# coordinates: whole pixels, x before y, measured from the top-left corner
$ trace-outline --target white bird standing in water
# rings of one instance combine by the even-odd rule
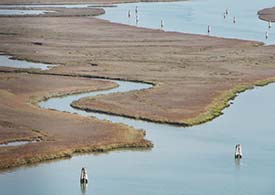
[[[164,25],[164,23],[162,19],[161,21],[161,29],[163,29]]]
[[[268,24],[269,30],[272,26],[271,20],[270,19]]]
[[[208,26],[208,34],[210,34],[211,30],[211,26],[209,24]]]
[[[267,40],[269,35],[267,31],[266,30],[265,37]]]

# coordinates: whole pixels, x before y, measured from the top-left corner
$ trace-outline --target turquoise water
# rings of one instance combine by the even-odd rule
[[[224,114],[212,121],[201,125],[188,128],[177,127],[168,125],[158,124],[101,114],[89,113],[74,109],[69,106],[72,101],[88,96],[133,90],[140,90],[151,87],[151,85],[119,81],[115,81],[121,86],[115,89],[99,92],[68,96],[61,98],[53,98],[39,105],[44,108],[49,108],[105,119],[130,125],[139,129],[145,129],[147,133],[146,137],[154,143],[154,149],[143,151],[116,151],[104,154],[76,156],[68,160],[63,160],[15,169],[0,174],[0,194],[9,195],[27,194],[32,195],[52,195],[56,194],[77,195],[105,195],[109,194],[136,195],[144,194],[157,195],[163,194],[180,195],[188,194],[235,195],[273,195],[275,191],[275,176],[274,172],[275,152],[275,130],[274,126],[275,116],[275,83],[264,87],[253,89],[239,95],[230,107],[224,110]],[[87,167],[90,181],[85,188],[79,185],[80,170],[83,166]],[[239,161],[234,160],[234,146],[238,143],[242,143],[244,157]],[[249,1],[247,10],[254,10],[256,6],[265,7],[268,1]],[[193,6],[197,4],[203,10],[206,1],[182,2]],[[226,1],[220,2],[216,0],[217,7],[226,6]],[[162,3],[153,4],[149,3],[148,9],[154,5],[163,5]],[[198,8],[191,7],[191,14]],[[128,4],[120,6],[131,6],[135,4]],[[242,2],[238,7],[243,7]],[[229,7],[231,13],[233,8]],[[171,3],[173,6],[178,3]]]
[[[98,17],[114,22],[132,25],[136,25],[136,20],[135,7],[138,6],[138,14],[139,21],[137,26],[149,28],[160,29],[161,20],[164,20],[164,25],[163,30],[168,31],[173,31],[207,35],[208,25],[210,25],[212,29],[210,35],[213,36],[242,39],[255,40],[263,42],[267,44],[275,44],[275,26],[269,30],[268,23],[260,20],[258,18],[257,12],[261,9],[275,6],[275,0],[241,0],[243,1],[235,0],[191,0],[186,2],[152,3],[118,4],[116,8],[106,8],[106,14]],[[229,13],[224,20],[224,13],[227,8]],[[266,41],[265,34],[266,30],[269,34],[269,37]],[[130,20],[128,17],[128,13],[129,9],[131,13]],[[233,23],[233,17],[236,17],[236,24]]]

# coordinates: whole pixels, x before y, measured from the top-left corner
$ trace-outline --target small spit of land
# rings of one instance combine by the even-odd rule
[[[186,125],[197,124],[211,119],[221,114],[221,110],[227,105],[227,101],[237,93],[256,84],[263,84],[274,80],[275,74],[274,58],[275,54],[274,46],[265,46],[258,42],[219,38],[138,28],[103,21],[90,16],[102,13],[101,9],[85,8],[83,13],[88,13],[89,17],[80,16],[81,10],[62,10],[58,8],[60,13],[36,17],[0,17],[0,50],[16,58],[61,65],[48,71],[28,70],[29,74],[23,73],[14,69],[0,68],[1,103],[0,107],[1,133],[0,142],[6,142],[10,140],[23,140],[41,138],[42,142],[16,147],[0,148],[0,168],[12,166],[60,157],[69,156],[74,152],[99,150],[123,147],[152,147],[150,143],[144,140],[144,132],[135,130],[130,127],[64,113],[40,109],[35,104],[44,97],[115,87],[112,83],[81,78],[83,76],[94,76],[151,82],[155,84],[153,89],[83,99],[73,103],[75,107],[143,119],[152,121]],[[24,3],[36,3],[25,0]],[[15,0],[8,3],[19,3]],[[49,0],[42,3],[53,3]],[[66,75],[68,76],[58,76],[53,74]]]
[[[271,8],[266,8],[262,10],[261,10],[258,12],[260,20],[261,19],[267,21],[275,22],[275,7]]]

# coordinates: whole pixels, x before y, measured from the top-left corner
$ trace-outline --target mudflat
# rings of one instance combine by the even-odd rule
[[[104,9],[102,8],[80,8],[82,9],[76,8],[65,8],[67,9],[62,8],[58,8],[44,7],[46,8],[42,8],[43,11],[47,11],[43,14],[39,15],[34,15],[30,14],[26,15],[4,15],[0,16],[1,17],[80,17],[93,16],[97,16],[105,13]],[[42,9],[40,8],[27,8],[23,7],[17,8],[12,7],[8,9],[10,10],[25,10],[23,11],[31,10],[35,11],[36,10],[40,10]],[[0,10],[2,9],[6,9],[8,8],[0,8]]]
[[[0,49],[20,59],[25,59],[63,65],[46,72],[53,73],[101,76],[105,77],[152,82],[156,86],[152,89],[124,94],[115,94],[82,100],[74,105],[80,108],[100,111],[160,122],[188,125],[201,123],[221,114],[221,110],[227,105],[227,101],[238,92],[263,80],[271,80],[275,77],[274,57],[275,51],[273,46],[265,46],[258,42],[218,38],[205,36],[168,32],[139,28],[116,24],[90,17],[34,17],[0,18],[2,35]],[[42,45],[37,45],[33,43],[38,41]]]
[[[64,76],[36,75],[32,75],[25,73],[0,73],[0,106],[1,110],[0,115],[0,143],[4,143],[19,140],[39,140],[39,142],[13,147],[0,147],[0,168],[6,168],[58,158],[65,157],[69,157],[75,153],[99,151],[105,151],[116,148],[139,147],[152,147],[151,143],[143,139],[145,132],[136,130],[128,126],[121,124],[113,124],[109,122],[98,120],[94,118],[86,117],[50,110],[41,109],[36,105],[38,101],[50,97],[86,91],[90,91],[106,89],[116,87],[116,84],[111,82]]]
[[[43,110],[34,105],[40,98],[63,94],[114,87],[113,83],[96,81],[80,77],[87,76],[95,76],[149,82],[155,84],[154,88],[145,90],[83,99],[73,103],[75,107],[120,115],[152,121],[185,125],[197,124],[211,119],[221,114],[221,110],[227,105],[228,100],[241,91],[256,84],[263,84],[273,81],[275,74],[274,59],[275,53],[274,46],[265,46],[258,42],[219,38],[181,33],[167,32],[133,27],[112,23],[89,16],[79,15],[81,9],[74,13],[58,9],[64,14],[35,17],[0,17],[0,50],[15,57],[15,58],[60,65],[48,71],[28,70],[28,74],[21,70],[0,67],[1,77],[1,129],[6,131],[0,142],[41,138],[42,142],[15,147],[0,149],[1,168],[14,166],[67,156],[71,156],[75,152],[84,152],[124,147],[152,147],[151,143],[144,139],[144,131],[137,131],[127,126],[109,123],[65,113]],[[100,10],[85,8],[85,13],[93,14],[93,10],[97,12]],[[48,0],[42,3],[50,3]],[[57,75],[68,75],[63,77]],[[69,82],[71,87],[67,88]]]
[[[267,21],[275,22],[275,7],[271,8],[266,8],[259,11],[258,14],[260,19]]]

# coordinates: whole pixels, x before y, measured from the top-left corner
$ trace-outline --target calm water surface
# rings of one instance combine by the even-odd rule
[[[73,112],[87,116],[95,116],[101,119],[106,119],[116,122],[121,122],[139,128],[147,129],[147,139],[153,140],[155,147],[150,151],[118,151],[107,154],[80,156],[75,157],[70,160],[66,160],[45,164],[41,164],[36,167],[22,168],[9,172],[5,172],[0,175],[0,190],[5,194],[117,194],[218,194],[274,194],[275,177],[274,173],[275,147],[274,139],[275,135],[274,127],[275,109],[274,99],[275,95],[275,83],[265,87],[245,92],[237,98],[232,106],[224,111],[224,115],[206,124],[189,128],[183,128],[151,123],[107,115],[88,113],[74,109],[69,106],[70,102],[82,97],[101,94],[100,92],[69,96],[62,98],[54,98],[40,104],[43,108],[54,108],[59,110]],[[151,86],[137,83],[117,82],[122,87],[114,89],[108,92],[121,92],[136,89],[147,88]],[[84,191],[79,184],[79,175],[81,166],[85,166],[89,169],[90,182]],[[242,143],[244,147],[244,158],[239,162],[234,160],[233,152],[235,143]],[[102,91],[103,95],[109,91]]]
[[[42,63],[36,63],[20,60],[13,60],[11,56],[3,55],[0,54],[0,66],[3,67],[21,68],[35,68],[43,70],[47,70],[55,66],[55,65],[46,64]]]
[[[44,14],[48,12],[52,12],[51,11],[41,10],[20,10],[12,9],[14,10],[8,9],[0,9],[0,15],[19,15],[17,16],[24,15],[39,15]]]
[[[132,25],[136,25],[136,20],[135,7],[138,6],[138,14],[139,21],[137,26],[158,29],[160,28],[160,21],[164,20],[164,26],[163,30],[170,31],[184,32],[198,34],[207,34],[208,25],[211,25],[212,29],[210,35],[214,36],[231,38],[235,38],[253,40],[264,42],[267,44],[275,44],[275,27],[270,29],[268,27],[268,23],[260,20],[258,18],[257,12],[261,9],[275,6],[275,0],[241,0],[243,1],[235,0],[191,0],[186,2],[152,3],[118,4],[117,8],[106,8],[106,14],[98,17],[100,18],[120,23]],[[224,13],[227,8],[230,12],[224,20]],[[269,34],[269,37],[266,41],[265,34],[267,30]],[[128,19],[128,11],[131,10],[131,17]],[[236,18],[236,22],[234,25],[233,20],[234,15]]]
[[[194,127],[184,128],[151,123],[124,118],[100,114],[88,113],[74,109],[69,106],[72,101],[88,96],[148,88],[152,86],[138,83],[116,81],[121,87],[112,90],[99,92],[68,96],[61,98],[53,98],[39,105],[45,108],[52,108],[62,111],[66,111],[127,124],[137,128],[145,129],[147,133],[146,138],[153,141],[155,147],[150,151],[118,151],[97,155],[76,156],[69,160],[64,160],[50,163],[40,164],[34,167],[27,167],[0,173],[0,194],[11,195],[25,194],[32,195],[51,195],[55,194],[78,195],[97,195],[118,194],[127,195],[154,194],[158,195],[163,194],[181,195],[204,194],[218,195],[222,194],[247,195],[273,195],[275,191],[275,170],[274,166],[275,158],[275,127],[274,123],[275,119],[275,84],[245,92],[238,96],[232,105],[224,111],[224,115],[210,122]],[[191,16],[200,7],[201,12],[205,9],[212,10],[214,6],[221,7],[226,7],[226,1],[199,1],[179,3],[179,6],[186,4]],[[251,1],[247,4],[240,3],[234,6],[239,9],[245,5],[247,10],[254,10],[258,6],[257,10],[273,1]],[[87,166],[90,181],[86,188],[82,188],[79,183],[80,170],[82,166]],[[240,142],[243,146],[244,158],[240,161],[234,161],[234,145]],[[148,11],[155,5],[156,9],[164,3],[148,5]],[[208,13],[216,16],[217,10],[213,11]],[[171,7],[177,7],[177,3],[171,3]],[[216,4],[206,4],[206,2],[216,2]],[[231,13],[234,9],[228,5]],[[134,6],[134,4],[128,4],[123,6]],[[172,12],[171,16],[178,13]],[[245,0],[241,2],[249,2]]]

